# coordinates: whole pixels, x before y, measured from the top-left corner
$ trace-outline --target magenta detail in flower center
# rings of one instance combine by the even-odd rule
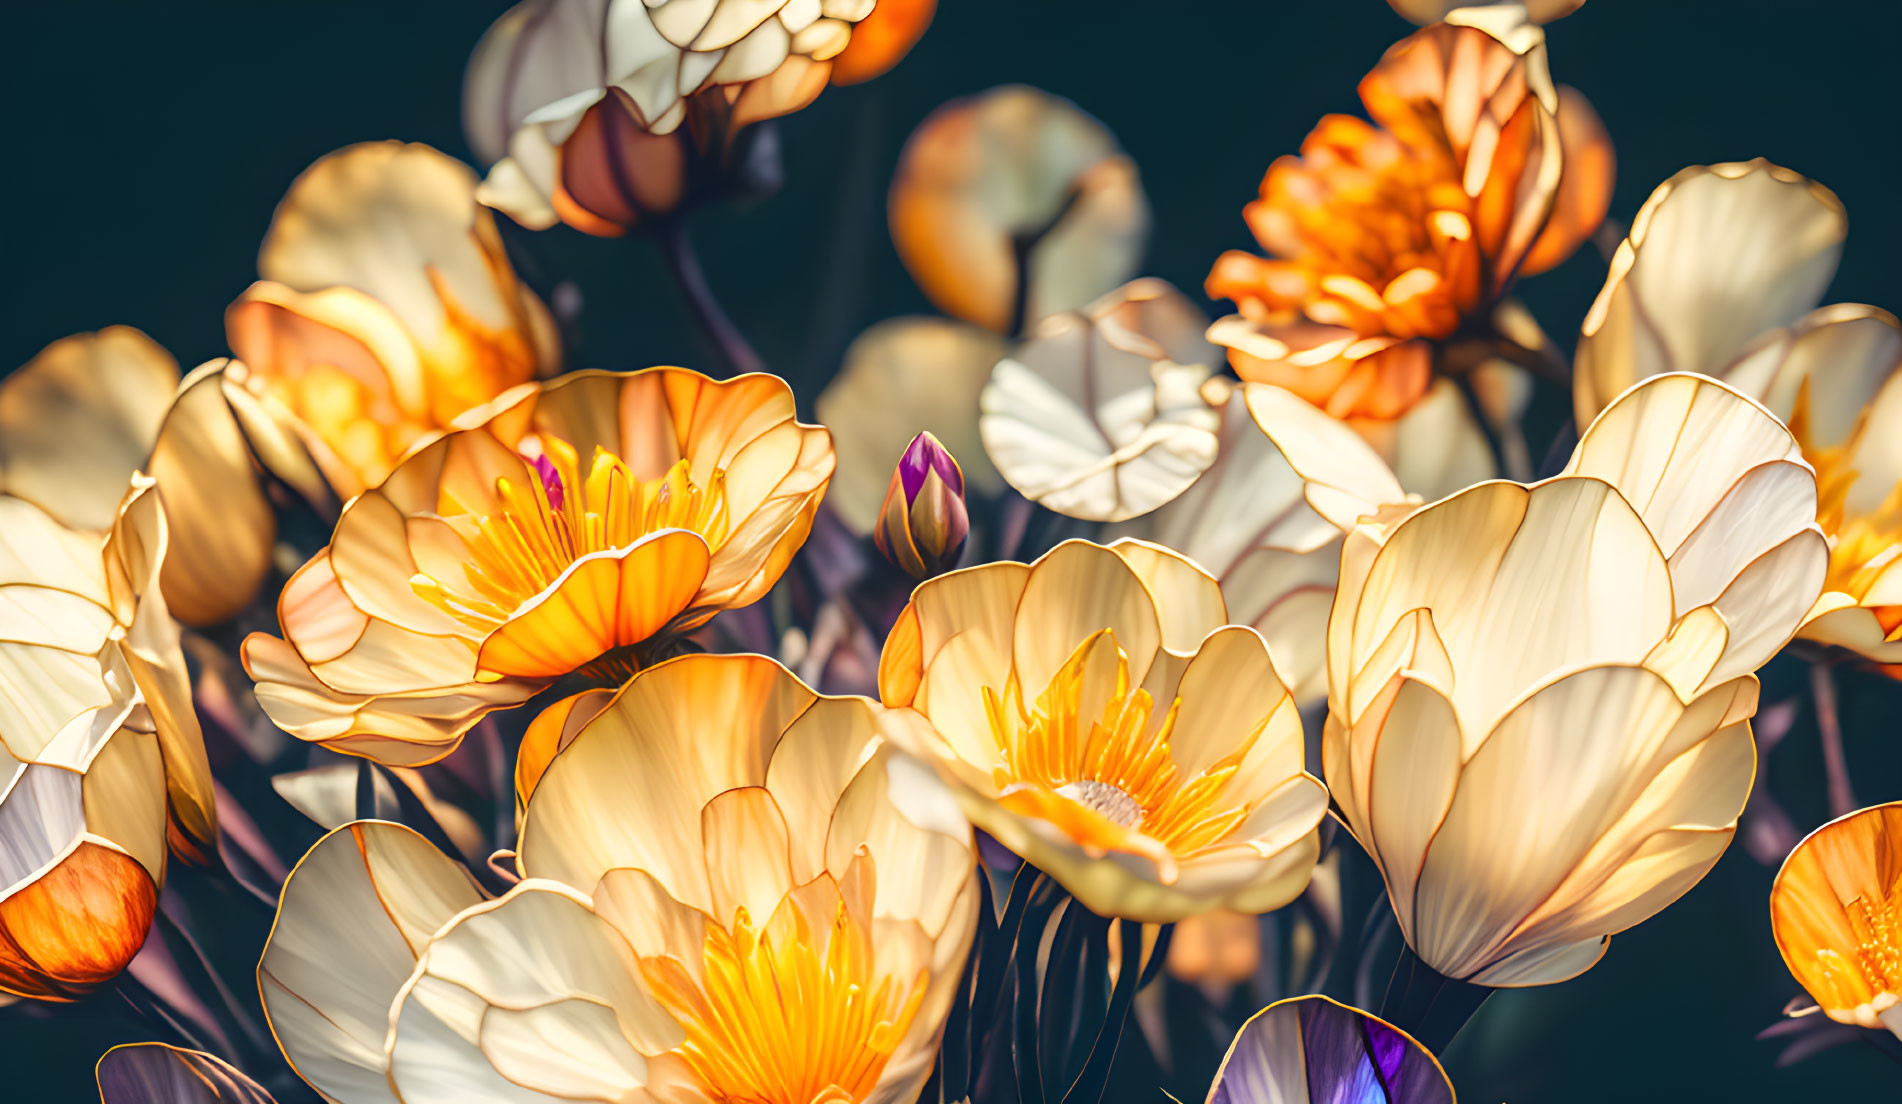
[[[545,455],[538,455],[530,458],[530,462],[539,475],[551,507],[555,511],[563,510],[565,502],[565,489],[559,473],[551,461]]]

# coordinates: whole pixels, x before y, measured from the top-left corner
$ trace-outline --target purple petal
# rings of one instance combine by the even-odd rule
[[[930,432],[920,432],[909,444],[899,462],[898,471],[908,503],[915,501],[929,473],[935,471],[941,480],[960,498],[964,493],[964,482],[960,468],[948,450]]]
[[[565,489],[558,471],[549,459],[544,455],[536,455],[530,462],[539,475],[552,509],[559,511],[563,509],[565,504]]]

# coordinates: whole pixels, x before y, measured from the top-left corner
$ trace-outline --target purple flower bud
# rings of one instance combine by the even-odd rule
[[[917,579],[931,578],[954,567],[969,535],[969,518],[964,498],[964,479],[955,459],[934,436],[927,432],[918,434],[904,452],[893,475],[874,536],[878,548],[892,562]]]

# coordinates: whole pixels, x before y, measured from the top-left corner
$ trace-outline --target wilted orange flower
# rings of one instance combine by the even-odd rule
[[[351,146],[320,159],[296,180],[279,206],[259,256],[261,277],[227,312],[228,341],[249,370],[246,385],[288,411],[329,481],[345,498],[379,483],[407,451],[466,411],[559,366],[559,347],[551,316],[511,269],[491,213],[475,201],[476,178],[466,167],[425,145],[375,142]]]
[[[1242,377],[1285,386],[1339,417],[1397,419],[1425,394],[1435,368],[1436,345],[1485,320],[1518,276],[1548,270],[1569,255],[1596,227],[1608,206],[1613,175],[1610,141],[1591,106],[1577,91],[1552,86],[1541,31],[1511,8],[1467,9],[1394,45],[1358,89],[1373,123],[1345,115],[1327,115],[1304,142],[1299,156],[1283,156],[1270,167],[1244,217],[1269,258],[1232,250],[1218,259],[1204,285],[1212,297],[1234,300],[1239,310],[1210,329]]]
[[[756,374],[721,382],[678,367],[630,373],[580,372],[503,397],[468,428],[452,432],[410,455],[385,482],[345,508],[329,545],[291,577],[278,604],[284,639],[254,633],[243,650],[261,704],[276,723],[299,737],[400,766],[439,759],[487,711],[520,703],[554,680],[580,668],[616,682],[654,657],[637,649],[661,633],[691,630],[724,608],[752,603],[772,586],[806,537],[834,465],[828,432],[795,421],[793,394],[778,378]]]

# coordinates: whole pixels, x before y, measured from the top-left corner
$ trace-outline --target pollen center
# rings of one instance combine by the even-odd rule
[[[1852,955],[1821,947],[1814,956],[1817,971],[1833,991],[1827,995],[1840,1006],[1852,1007],[1860,1003],[1859,994],[1865,988],[1877,994],[1902,994],[1902,891],[1882,899],[1856,898],[1844,906],[1844,914],[1858,943]]]
[[[1171,749],[1182,702],[1178,698],[1158,720],[1150,693],[1132,684],[1128,658],[1107,629],[1079,645],[1032,704],[1026,704],[1014,679],[1002,696],[987,687],[984,694],[991,731],[999,756],[992,778],[1005,804],[1018,812],[1052,820],[1086,845],[1112,850],[1164,851],[1178,857],[1220,841],[1246,817],[1246,807],[1223,801],[1225,784],[1234,776],[1261,729],[1191,776],[1182,772]]]
[[[672,956],[642,959],[642,971],[656,997],[683,1026],[686,1037],[680,1051],[712,1100],[724,1104],[852,1104],[867,1100],[917,1014],[927,988],[928,976],[898,977],[879,970],[868,917],[856,915],[828,880],[800,890],[783,902],[766,928],[757,932],[745,908],[738,909],[730,927],[708,922],[701,978],[697,980]]]
[[[1067,783],[1056,788],[1056,793],[1086,807],[1121,827],[1128,828],[1138,827],[1142,820],[1143,809],[1132,796],[1114,785],[1094,780],[1086,780]]]
[[[1852,445],[1830,449],[1804,449],[1804,456],[1817,471],[1819,522],[1831,541],[1826,587],[1861,600],[1885,569],[1902,553],[1902,486],[1888,489],[1884,498],[1872,506],[1851,502],[1858,491],[1859,472],[1849,454]],[[1791,424],[1801,441],[1808,438],[1807,394],[1792,415]],[[1902,622],[1902,609],[1884,608],[1876,610],[1885,631],[1894,631]]]
[[[586,555],[627,549],[642,538],[663,529],[685,529],[700,534],[714,550],[727,538],[729,522],[723,472],[717,470],[705,485],[693,481],[687,459],[678,461],[657,479],[637,479],[623,460],[597,447],[584,474],[573,446],[559,439],[545,439],[540,456],[531,458],[525,478],[497,478],[494,495],[481,511],[447,514],[441,520],[461,537],[464,547],[434,572],[430,563],[410,581],[416,593],[477,631],[485,632],[508,620],[517,610],[557,582],[567,568]]]

